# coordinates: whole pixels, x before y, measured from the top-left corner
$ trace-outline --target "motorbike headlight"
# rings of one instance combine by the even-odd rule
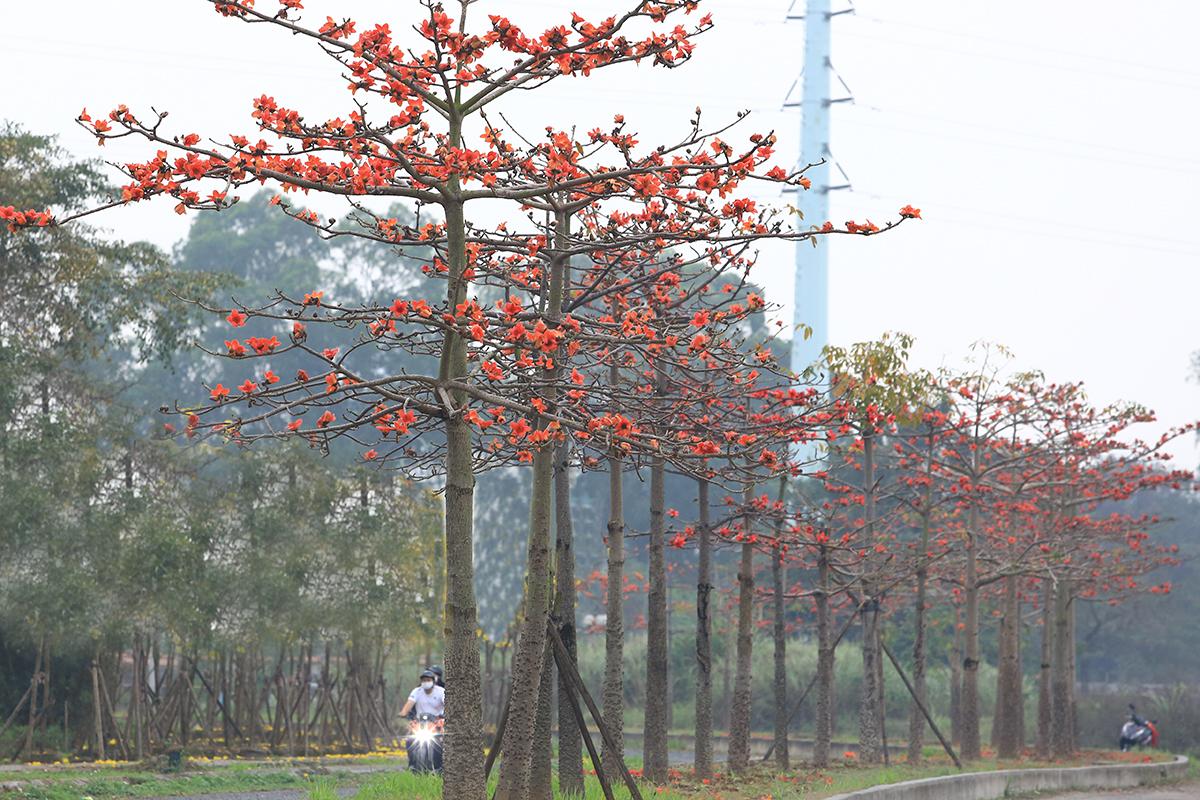
[[[426,727],[422,727],[413,732],[413,739],[415,744],[425,746],[432,744],[435,739],[436,735],[435,731]]]

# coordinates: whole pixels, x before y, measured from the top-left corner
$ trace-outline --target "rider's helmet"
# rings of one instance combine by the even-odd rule
[[[436,685],[445,688],[443,668],[439,665],[434,665],[429,667],[427,671],[434,673]]]
[[[420,677],[422,681],[426,679],[432,679],[436,685],[438,678],[437,674],[433,670],[429,669],[426,669],[421,672]]]

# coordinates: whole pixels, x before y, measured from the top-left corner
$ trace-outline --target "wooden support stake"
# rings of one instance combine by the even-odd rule
[[[804,701],[816,683],[818,675],[814,673],[808,684],[788,715],[787,726],[790,730],[792,721],[800,709]],[[855,620],[857,613],[851,614],[842,627],[832,645],[831,649],[835,650]],[[761,760],[765,762],[769,760],[773,754],[775,746],[773,740],[767,751]]]
[[[944,737],[938,728],[924,704],[918,699],[915,691],[899,662],[884,641],[880,639],[881,646],[917,706],[924,716],[930,727],[957,768],[962,769],[962,763],[950,744]]]
[[[504,734],[507,724],[509,708],[511,702],[512,690],[510,682],[501,710],[494,739],[485,761],[485,782],[489,778],[497,757],[500,752]]]
[[[582,697],[594,719],[604,742],[616,760],[620,772],[634,800],[643,800],[638,785],[631,775],[615,742],[603,720],[599,710],[590,696],[565,646],[560,637],[554,621],[550,619],[547,626],[550,639],[553,644],[555,657],[560,673],[567,675],[569,684],[575,693]],[[598,765],[598,773],[602,767]]]

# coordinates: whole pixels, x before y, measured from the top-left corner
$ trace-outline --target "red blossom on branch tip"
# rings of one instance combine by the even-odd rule
[[[911,205],[906,205],[900,209],[899,214],[901,217],[906,218],[921,219],[921,209],[915,208]]]
[[[226,318],[226,321],[234,328],[245,326],[248,316],[237,309],[233,309]]]

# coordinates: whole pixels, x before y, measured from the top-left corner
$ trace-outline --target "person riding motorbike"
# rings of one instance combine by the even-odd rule
[[[442,731],[444,724],[445,702],[445,689],[436,685],[436,674],[427,668],[420,674],[420,685],[411,692],[400,714],[411,721],[406,742],[410,769],[415,772],[434,772],[440,774],[442,769]]]

